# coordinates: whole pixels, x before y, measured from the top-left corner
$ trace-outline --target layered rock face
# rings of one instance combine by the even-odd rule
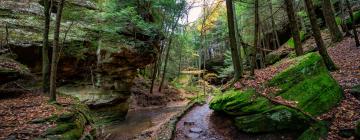
[[[223,95],[220,95],[216,97],[211,101],[210,108],[216,111],[225,113],[234,116],[235,124],[240,130],[251,133],[263,133],[283,131],[290,131],[301,132],[307,129],[310,125],[314,124],[312,119],[328,111],[333,107],[337,105],[342,98],[342,90],[338,83],[333,79],[327,70],[322,60],[321,56],[315,53],[311,53],[304,56],[296,58],[292,60],[293,64],[266,83],[267,88],[271,87],[279,89],[267,95],[277,100],[278,99],[283,100],[283,103],[296,107],[297,109],[274,102],[260,95],[253,90],[241,91],[229,91]],[[324,125],[318,125],[319,130],[324,130]],[[309,133],[313,132],[309,130]]]
[[[59,89],[60,93],[67,94],[78,97],[92,108],[100,111],[111,112],[123,118],[126,114],[128,109],[128,103],[127,101],[130,96],[130,90],[133,80],[137,74],[137,70],[144,67],[149,64],[153,63],[157,55],[159,38],[150,37],[142,33],[143,31],[131,26],[124,28],[124,31],[120,31],[110,34],[100,28],[93,15],[98,12],[98,6],[104,1],[82,0],[73,0],[67,2],[64,8],[64,16],[61,25],[61,42],[64,48],[64,53],[60,59],[58,73],[58,80],[61,84],[65,83],[70,84]],[[10,50],[17,56],[15,60],[28,66],[32,72],[41,72],[41,55],[43,24],[44,22],[42,0],[20,0],[16,1],[10,0],[0,0],[0,47],[0,52],[3,47]],[[53,30],[56,9],[56,5],[53,6],[52,13],[51,30]],[[132,43],[118,41],[121,39],[145,43],[135,43],[135,45],[128,45]],[[51,31],[49,36],[50,42],[53,38],[53,32]],[[68,32],[66,40],[62,40],[65,32]],[[158,32],[151,32],[151,35],[157,36]],[[107,38],[116,36],[115,41]],[[125,29],[131,28],[130,32]]]
[[[102,58],[97,73],[101,77],[98,77],[97,81],[102,92],[106,93],[102,93],[109,96],[99,96],[98,100],[93,100],[95,101],[89,103],[90,107],[95,109],[99,109],[99,111],[105,111],[116,112],[118,113],[113,115],[122,117],[126,115],[129,107],[128,99],[130,98],[131,94],[130,90],[133,84],[133,81],[136,76],[138,72],[137,70],[149,64],[154,62],[157,54],[149,52],[137,52],[136,50],[132,50],[124,48],[116,52],[102,51],[101,54]]]
[[[5,84],[5,83],[17,80],[21,78],[25,78],[31,76],[29,69],[25,66],[12,59],[3,57],[0,56],[0,85]]]

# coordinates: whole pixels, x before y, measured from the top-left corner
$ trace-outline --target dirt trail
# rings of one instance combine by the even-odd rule
[[[197,106],[193,107],[177,124],[175,133],[174,140],[235,140],[239,139],[244,140],[257,140],[261,139],[272,140],[279,140],[283,139],[285,140],[289,140],[293,139],[292,134],[288,134],[284,135],[280,134],[271,134],[253,135],[244,133],[237,130],[228,116],[223,115],[214,112],[210,109],[208,104],[203,104],[205,105]]]

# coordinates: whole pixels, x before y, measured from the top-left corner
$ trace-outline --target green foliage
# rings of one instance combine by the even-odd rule
[[[342,21],[341,17],[337,17],[339,16],[335,17],[336,23],[337,25],[341,25],[343,23],[343,19]]]
[[[353,12],[354,20],[355,22],[359,22],[360,20],[360,9],[359,11],[355,11]],[[345,21],[345,22],[347,25],[351,25],[352,23],[351,19],[349,18],[348,17]]]
[[[225,53],[224,58],[225,56],[224,62],[224,66],[220,71],[220,73],[218,77],[223,78],[229,77],[233,75],[234,73],[234,69],[232,61],[231,52],[232,51],[228,50]]]

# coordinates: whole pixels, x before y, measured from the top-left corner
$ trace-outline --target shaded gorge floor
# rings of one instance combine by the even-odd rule
[[[134,110],[130,110],[127,115],[126,120],[117,122],[110,125],[104,127],[104,131],[105,137],[104,139],[113,140],[121,140],[134,139],[137,137],[141,137],[145,139],[150,139],[151,135],[164,123],[170,120],[170,118],[178,113],[184,108],[185,108],[185,105],[177,105],[179,106],[160,107],[154,108],[150,108]]]
[[[230,117],[223,114],[217,113],[210,109],[208,103],[193,107],[185,116],[180,119],[176,126],[176,130],[174,138],[176,140],[235,140],[239,139],[244,140],[260,140],[264,139],[269,140],[281,140],[279,139],[289,140],[296,139],[297,135],[292,133],[266,134],[256,134],[258,135],[244,133],[236,129]]]

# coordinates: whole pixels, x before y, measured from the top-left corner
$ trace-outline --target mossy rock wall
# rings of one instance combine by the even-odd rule
[[[90,118],[90,112],[88,108],[86,106],[82,105],[76,105],[73,107],[77,109],[72,110],[69,112],[59,115],[60,116],[50,117],[53,118],[47,121],[54,121],[56,124],[56,126],[45,131],[42,138],[47,139],[60,140],[64,139],[69,140],[77,140],[81,138],[85,133],[85,129],[87,125],[92,125],[93,121],[91,116]],[[94,136],[89,136],[92,137]]]
[[[275,104],[254,91],[255,90],[241,91],[236,91],[232,90],[222,95],[219,95],[213,98],[210,104],[210,108],[216,111],[225,113],[234,116],[235,120],[235,125],[242,131],[253,133],[257,133],[283,131],[295,131],[299,132],[306,130],[310,125],[312,121],[312,118],[328,111],[333,107],[337,105],[342,98],[342,90],[337,82],[333,79],[323,63],[321,56],[316,53],[311,53],[291,60],[293,64],[283,71],[278,74],[272,79],[266,83],[266,87],[275,87],[279,89],[276,93],[272,93],[267,96],[275,97],[277,96],[288,101],[296,103],[296,107],[301,111],[278,104]]]

